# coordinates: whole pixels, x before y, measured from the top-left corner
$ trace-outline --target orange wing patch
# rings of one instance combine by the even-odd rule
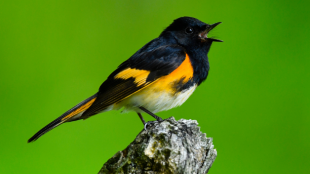
[[[125,80],[129,78],[133,78],[136,80],[133,82],[137,83],[137,86],[139,86],[146,83],[146,80],[148,76],[150,73],[150,71],[145,70],[141,70],[129,68],[126,69],[119,73],[115,76],[115,79],[125,79]]]
[[[61,119],[63,121],[68,119],[78,114],[83,111],[84,111],[89,108],[96,99],[97,98],[94,98],[85,104],[81,106],[66,116],[65,117]]]
[[[141,70],[133,68],[127,68],[116,75],[115,74],[114,79],[123,79],[124,81],[119,84],[118,84],[111,89],[109,91],[109,97],[100,103],[101,107],[99,108],[104,108],[111,105],[123,100],[138,92],[147,87],[156,81],[146,82],[146,80],[150,73],[150,71],[145,70]],[[130,78],[134,78],[134,84],[130,81],[126,81],[126,80]]]

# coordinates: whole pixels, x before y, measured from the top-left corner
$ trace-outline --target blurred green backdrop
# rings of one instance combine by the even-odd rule
[[[1,137],[0,154],[0,173],[97,173],[103,164],[118,151],[124,149],[135,137],[143,127],[136,113],[121,114],[117,111],[108,112],[86,120],[63,125],[41,137],[37,142],[29,144],[25,143],[35,132],[82,100],[98,91],[99,86],[114,69],[141,47],[155,37],[176,18],[183,16],[195,17],[207,23],[224,22],[210,34],[225,41],[221,43],[214,43],[209,54],[211,69],[207,81],[201,85],[183,106],[157,114],[165,118],[174,116],[178,119],[182,118],[198,120],[202,131],[213,137],[218,156],[209,173],[225,174],[230,173],[246,174],[271,173],[309,173],[310,139],[309,81],[310,45],[309,1],[271,1],[267,0],[253,1],[231,1],[227,0],[209,1],[79,1],[62,0],[46,1],[33,0],[22,1],[0,1],[0,67],[1,77],[0,86],[1,94],[0,103],[1,107],[0,126]],[[146,119],[153,120],[148,115]]]

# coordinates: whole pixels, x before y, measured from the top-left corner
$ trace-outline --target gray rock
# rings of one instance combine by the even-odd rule
[[[217,155],[217,152],[212,143],[212,138],[207,138],[205,133],[201,133],[196,120],[186,120],[182,119],[177,122],[174,117],[171,117],[160,123],[150,123],[147,129],[140,132],[136,138],[125,150],[117,152],[113,157],[106,162],[98,174],[109,174],[113,173],[122,174],[204,174],[208,172]]]

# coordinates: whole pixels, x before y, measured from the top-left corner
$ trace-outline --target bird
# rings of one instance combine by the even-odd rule
[[[199,85],[207,78],[210,67],[208,57],[208,53],[213,42],[223,42],[221,40],[206,36],[211,30],[221,23],[207,24],[195,18],[186,16],[175,19],[168,27],[163,30],[159,36],[149,42],[136,52],[128,59],[119,65],[115,71],[111,73],[105,81],[101,85],[97,93],[84,100],[41,129],[28,140],[28,143],[36,140],[47,132],[64,123],[88,118],[97,114],[104,112],[123,109],[122,112],[127,112],[132,111],[136,112],[144,125],[148,125],[142,115],[143,112],[155,118],[160,123],[164,119],[154,114],[158,112],[168,110],[181,105],[188,99]]]

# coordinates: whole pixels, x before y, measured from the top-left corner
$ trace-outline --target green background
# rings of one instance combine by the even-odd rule
[[[73,1],[68,0],[40,1],[29,0],[27,1],[0,1],[0,71],[1,75],[0,120],[0,173],[97,173],[103,164],[118,151],[124,149],[144,127],[135,113],[122,114],[118,111],[107,112],[86,120],[65,124],[46,134],[34,143],[29,144],[25,142],[41,128],[84,99],[97,92],[100,85],[115,68],[145,44],[159,35],[162,30],[178,17],[189,16],[197,18],[207,23],[224,22],[209,34],[225,41],[222,43],[214,43],[209,54],[211,68],[208,79],[198,88],[185,104],[180,107],[157,114],[165,119],[173,115],[177,120],[182,118],[198,120],[201,130],[214,139],[214,144],[219,154],[209,173],[225,174],[230,173],[246,174],[271,173],[309,173],[310,139],[309,81],[310,45],[309,1],[292,1],[288,0],[278,1],[263,0],[251,1],[165,1]],[[153,119],[149,116],[145,116],[149,120]]]

